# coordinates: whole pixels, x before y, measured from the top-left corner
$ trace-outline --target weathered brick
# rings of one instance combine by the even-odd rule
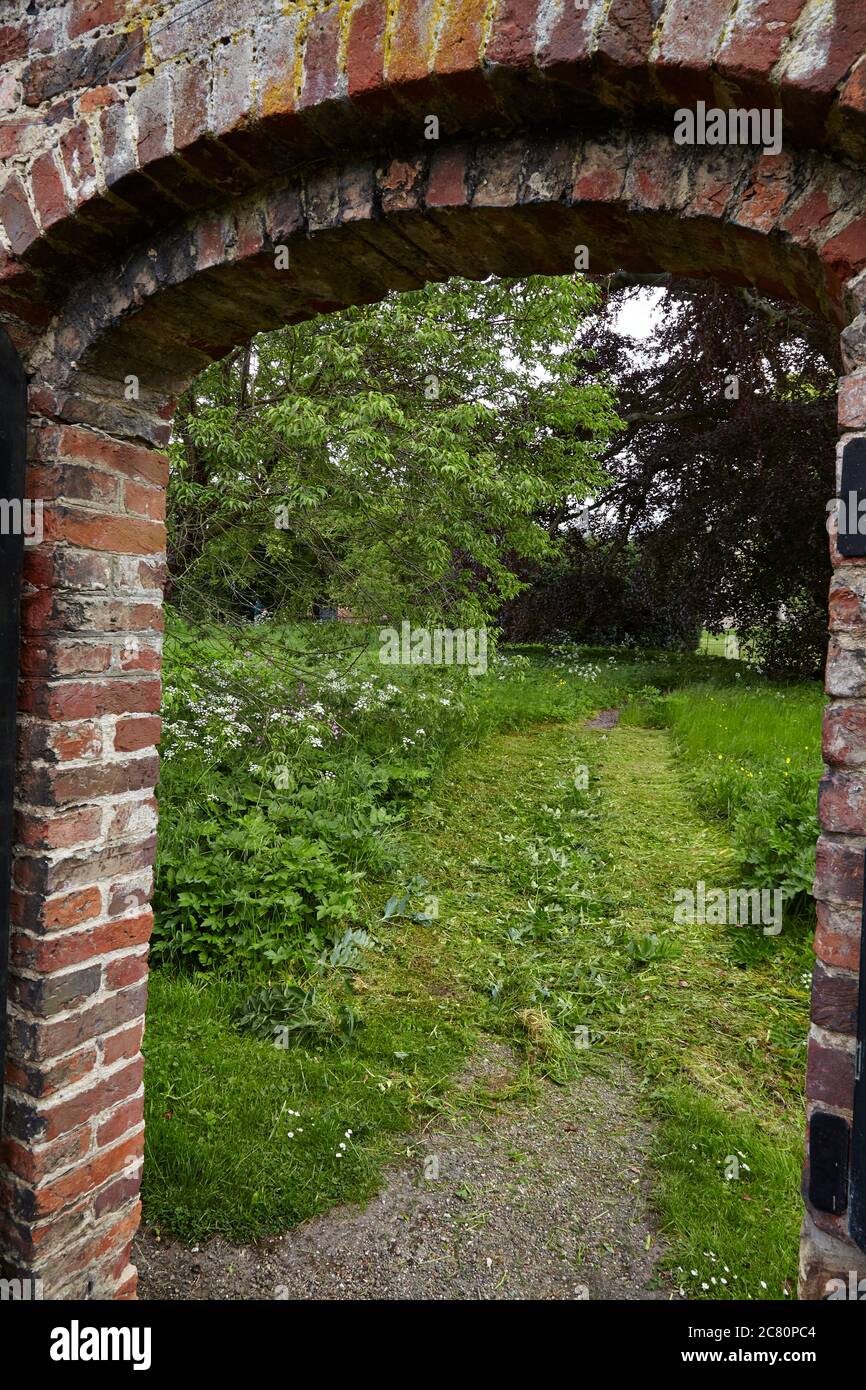
[[[24,847],[50,849],[65,848],[96,840],[100,837],[103,817],[101,807],[78,807],[73,810],[63,813],[50,812],[41,815],[31,810],[17,813],[13,837]]]
[[[143,717],[118,719],[115,730],[114,745],[116,750],[126,752],[137,751],[159,743],[161,729],[161,721],[158,717],[154,718]]]
[[[59,1057],[89,1041],[124,1024],[129,1023],[143,1015],[146,1001],[146,985],[136,985],[64,1019],[30,1022],[16,1016],[10,1021],[10,1047],[15,1055],[25,1060],[34,1061]]]
[[[825,762],[856,768],[866,765],[866,704],[832,704],[825,709],[823,725],[823,749]]]
[[[18,176],[13,173],[7,180],[0,193],[0,221],[14,253],[21,254],[38,238],[38,229],[25,188]]]
[[[816,854],[816,897],[845,904],[861,902],[863,894],[864,852],[862,845],[853,840],[824,833],[818,840]]]
[[[55,932],[48,936],[31,936],[21,932],[14,933],[12,947],[12,965],[45,972],[64,969],[99,956],[143,946],[148,942],[152,928],[152,913],[148,910],[136,915],[74,931]],[[106,1050],[106,1062],[116,1060],[122,1053],[109,1057]]]
[[[144,555],[163,552],[166,544],[165,526],[161,523],[135,518],[87,511],[83,508],[73,508],[53,505],[44,509],[44,534],[48,541],[63,541],[75,546],[117,553]]]
[[[853,1095],[854,1065],[853,1053],[840,1047],[827,1047],[811,1037],[808,1045],[807,1092],[811,1100],[842,1108],[850,1107]]]
[[[96,762],[90,767],[32,767],[22,780],[22,794],[36,806],[64,806],[71,802],[91,801],[98,796],[115,796],[156,786],[160,769],[159,759],[155,758],[135,758],[118,762]]]
[[[858,982],[856,976],[833,969],[829,969],[819,961],[816,965],[813,978],[811,1018],[814,1024],[825,1030],[851,1035],[856,1034],[856,1024],[858,993]]]
[[[112,25],[123,18],[125,6],[124,0],[73,0],[68,26],[69,37],[76,38],[86,32],[105,26]]]
[[[118,678],[102,681],[65,681],[53,682],[34,679],[23,680],[20,687],[19,708],[23,713],[39,714],[51,719],[74,720],[109,714],[154,713],[159,710],[161,701],[160,681],[150,679]]]
[[[829,965],[853,971],[859,969],[860,933],[859,910],[840,907],[819,900],[816,904],[817,926],[815,941],[815,951],[818,958]]]
[[[24,976],[11,975],[11,996],[23,1010],[46,1018],[84,1002],[99,990],[102,978],[101,968],[96,965],[58,975],[43,976],[35,979]]]

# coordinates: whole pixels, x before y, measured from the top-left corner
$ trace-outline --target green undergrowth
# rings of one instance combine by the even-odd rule
[[[567,649],[552,654],[524,649],[470,693],[475,713],[445,757],[424,752],[430,774],[401,806],[385,856],[357,864],[352,910],[334,924],[288,931],[284,956],[255,956],[254,968],[189,969],[166,963],[153,974],[147,1041],[145,1211],[150,1223],[196,1241],[218,1230],[241,1242],[285,1228],[337,1202],[368,1198],[431,1115],[490,1100],[482,1096],[456,1097],[454,1080],[485,1034],[509,1040],[523,1063],[519,1084],[530,1089],[538,1076],[578,1086],[581,1072],[626,1057],[639,1081],[642,1103],[658,1118],[652,1180],[664,1243],[663,1286],[696,1297],[780,1297],[791,1289],[795,1266],[810,921],[796,901],[778,938],[749,927],[673,926],[672,893],[677,886],[740,884],[750,874],[736,845],[736,801],[714,789],[709,764],[782,757],[795,725],[766,732],[786,702],[768,704],[756,680],[740,691],[734,662]],[[718,759],[716,714],[697,720],[710,698],[735,701],[731,727],[747,730],[750,698],[762,701],[761,746],[742,740]],[[805,746],[789,755],[808,770],[816,736],[804,695],[795,733]],[[609,732],[585,730],[586,715],[615,704],[625,722]]]

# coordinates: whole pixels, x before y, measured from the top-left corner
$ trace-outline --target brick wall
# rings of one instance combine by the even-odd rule
[[[64,426],[35,412],[31,420],[27,496],[45,498],[45,544],[26,553],[19,714],[19,760],[12,908],[8,1046],[0,1241],[13,1271],[41,1276],[53,1297],[122,1297],[135,1292],[128,1248],[137,1223],[143,1140],[142,1039],[156,818],[161,644],[166,460],[155,451],[84,427]]]
[[[206,7],[127,0],[41,0],[32,13],[0,2],[0,321],[27,365],[31,401],[29,495],[46,500],[45,542],[26,556],[5,1134],[0,1172],[0,1253],[12,1271],[42,1276],[49,1296],[132,1296],[129,1245],[136,1226],[143,1141],[141,1047],[155,834],[165,459],[173,399],[199,369],[257,331],[447,276],[570,272],[576,244],[588,247],[591,271],[627,268],[719,277],[807,303],[846,327],[839,413],[843,438],[866,431],[866,13],[861,0],[593,0],[581,11],[565,0],[359,0],[352,5],[213,0]],[[818,896],[817,958],[809,1060],[808,1105],[850,1116],[863,847],[866,842],[866,569],[840,557],[833,586]],[[747,147],[673,147],[672,110],[699,100],[782,108],[785,149],[773,158]],[[842,1220],[808,1212],[803,1242],[803,1295],[822,1298],[828,1276],[862,1266]],[[426,115],[439,117],[440,139],[424,141]],[[288,269],[275,268],[275,247],[290,249]]]

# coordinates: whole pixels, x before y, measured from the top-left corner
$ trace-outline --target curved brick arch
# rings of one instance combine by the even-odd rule
[[[427,113],[437,113],[444,136],[493,131],[500,135],[578,118],[586,124],[626,113],[659,117],[688,100],[778,107],[783,111],[786,147],[826,150],[852,160],[866,155],[866,12],[856,0],[590,0],[580,9],[568,0],[411,0],[313,4],[265,0],[177,0],[171,4],[113,0],[47,0],[32,14],[0,28],[0,74],[15,115],[0,124],[0,156],[13,164],[0,192],[7,291],[28,299],[34,317],[88,257],[96,266],[147,223],[160,226],[169,214],[215,206],[264,182],[352,151],[375,156],[384,148],[417,144]]]
[[[51,1296],[130,1296],[135,1286],[128,1250],[137,1223],[142,1144],[141,1038],[155,830],[165,463],[173,397],[198,369],[256,331],[446,276],[570,271],[576,243],[589,247],[591,269],[664,270],[750,284],[809,305],[843,326],[842,441],[866,429],[866,127],[866,12],[856,0],[591,0],[584,11],[563,0],[380,1],[308,6],[265,0],[141,4],[125,0],[43,0],[36,15],[0,27],[0,100],[17,107],[0,125],[0,319],[28,365],[31,409],[29,495],[46,500],[44,543],[26,553],[7,1099],[0,1179],[0,1256],[14,1270],[42,1275]],[[810,1042],[809,1107],[850,1117],[866,802],[861,775],[866,714],[866,585],[862,563],[834,556],[821,839],[818,864],[818,956]],[[785,151],[774,158],[748,147],[678,148],[671,141],[673,108],[697,100],[779,106],[784,111]],[[820,1298],[828,1277],[863,1265],[847,1234],[847,1218],[810,1211],[803,1231],[803,1294]],[[441,139],[423,141],[424,116],[438,114]],[[289,269],[275,269],[275,246],[289,248]],[[141,390],[128,401],[122,387],[131,374]]]
[[[866,175],[812,154],[770,156],[742,146],[712,152],[673,146],[668,131],[619,127],[596,136],[572,131],[549,137],[457,141],[408,152],[377,167],[372,160],[323,166],[310,175],[164,227],[111,268],[83,279],[43,334],[32,341],[28,358],[35,379],[66,386],[81,371],[109,377],[135,372],[151,390],[175,391],[212,360],[258,331],[453,275],[565,273],[574,268],[575,245],[585,245],[596,274],[624,267],[715,277],[799,301],[845,323],[857,304],[849,285],[860,269],[859,212],[866,204]],[[278,268],[278,248],[288,251],[289,265]]]

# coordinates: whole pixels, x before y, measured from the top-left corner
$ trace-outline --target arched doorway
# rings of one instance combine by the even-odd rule
[[[372,2],[277,13],[263,0],[138,7],[131,21],[117,4],[75,6],[8,26],[3,52],[22,101],[2,129],[10,162],[0,201],[5,240],[0,278],[0,314],[30,377],[30,494],[45,501],[45,542],[28,552],[25,575],[5,1137],[0,1247],[13,1270],[43,1277],[49,1296],[131,1297],[136,1283],[128,1252],[137,1224],[142,1149],[141,1056],[155,828],[165,465],[173,399],[199,369],[257,331],[450,276],[520,275],[625,268],[746,283],[816,308],[843,327],[842,445],[866,433],[866,179],[854,163],[866,149],[865,21],[852,0],[829,11],[796,0],[773,22],[727,0],[692,13],[686,0],[655,7],[597,0],[578,8],[472,4],[451,8]],[[851,1120],[855,1045],[850,999],[857,986],[865,813],[859,773],[866,687],[861,559],[834,552],[822,838],[818,858],[818,951],[808,1085],[809,1109]],[[673,112],[699,103],[778,110],[784,134],[779,154],[757,144],[676,144]],[[820,1298],[827,1278],[862,1263],[844,1214],[809,1210],[804,1227],[802,1293]]]

